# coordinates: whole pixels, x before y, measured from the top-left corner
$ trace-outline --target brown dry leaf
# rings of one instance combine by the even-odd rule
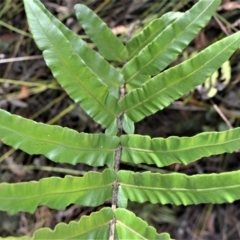
[[[52,219],[53,219],[53,215],[52,211],[47,207],[45,206],[41,206],[36,210],[35,217],[36,215],[36,220],[35,229],[37,229],[41,227],[51,227]]]
[[[8,43],[13,41],[17,39],[18,37],[18,35],[14,33],[7,33],[5,34],[4,34],[0,36],[0,42],[3,42]]]
[[[12,157],[7,157],[5,160],[5,161],[9,167],[10,171],[16,175],[20,177],[24,176],[25,174],[24,168],[23,170],[19,165],[15,163]]]
[[[120,25],[122,26],[118,26],[114,28],[112,28],[112,32],[116,35],[121,34],[126,34],[128,32],[128,28],[126,26]]]
[[[240,9],[240,3],[238,2],[227,2],[225,3],[218,8],[218,10],[232,11],[236,9]]]
[[[212,233],[210,234],[215,234],[215,228],[214,224],[216,216],[215,212],[214,214],[213,212],[208,220],[207,229]]]
[[[209,45],[209,43],[208,39],[207,39],[205,34],[203,30],[199,32],[196,37],[194,41],[197,49],[200,49]]]
[[[19,94],[17,98],[18,99],[24,99],[28,97],[29,90],[27,86],[22,86]]]

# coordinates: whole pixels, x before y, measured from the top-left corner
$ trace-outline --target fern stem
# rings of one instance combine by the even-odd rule
[[[115,152],[115,158],[114,169],[116,173],[119,171],[121,158],[122,151],[122,147],[121,144],[119,144]],[[117,200],[118,192],[118,187],[119,185],[117,180],[115,180],[113,184],[112,201],[112,208],[114,211],[117,207],[117,203],[118,199]],[[118,130],[117,135],[119,138],[122,134],[123,130],[123,112],[122,112],[118,115],[117,120],[117,124]],[[113,240],[115,239],[115,235],[116,219],[114,218],[110,223],[110,227],[109,240]],[[120,87],[120,93],[119,100],[121,100],[124,96],[126,92],[126,86],[125,84]]]

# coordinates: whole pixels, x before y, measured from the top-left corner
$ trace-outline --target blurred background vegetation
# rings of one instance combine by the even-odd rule
[[[105,131],[93,121],[77,106],[73,102],[59,86],[42,58],[41,52],[37,48],[29,31],[22,0],[0,0],[0,107],[18,115],[41,122],[69,127],[81,132],[95,133]],[[205,131],[220,131],[240,126],[240,52],[238,51],[212,77],[189,93],[164,110],[153,115],[136,124],[136,133],[156,137],[167,137],[172,135],[189,136]],[[142,204],[130,203],[129,208],[156,228],[159,232],[168,231],[172,237],[181,240],[201,240],[205,239],[218,240],[240,239],[240,201],[230,204],[214,205],[210,204],[194,206],[181,206]],[[73,6],[78,3],[86,4],[103,18],[115,34],[125,41],[140,30],[151,21],[169,11],[186,11],[198,0],[124,0],[120,1],[112,0],[42,0],[45,6],[60,20],[87,41],[91,47],[95,47],[82,30],[74,15]],[[0,181],[17,182],[35,180],[50,176],[58,176],[62,177],[67,174],[81,175],[92,168],[81,163],[75,166],[54,163],[41,156],[36,155],[31,156],[0,143]],[[40,227],[48,227],[53,228],[58,222],[62,221],[67,223],[72,220],[77,220],[83,215],[89,214],[95,209],[72,205],[63,211],[52,210],[44,206],[39,206],[34,214],[22,213],[12,216],[0,211],[0,237],[13,236],[30,235]],[[175,65],[188,58],[212,43],[240,29],[240,1],[222,0],[221,6],[208,24],[196,37],[171,66]],[[122,165],[122,168],[138,171],[168,172],[175,171],[190,174],[220,172],[235,170],[240,168],[240,153],[236,152],[232,154],[225,154],[202,159],[187,166],[177,164],[161,169],[151,166],[140,165],[136,166]]]

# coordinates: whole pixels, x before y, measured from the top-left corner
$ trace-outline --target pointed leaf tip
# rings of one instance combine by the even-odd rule
[[[174,21],[170,21],[164,30],[160,32],[157,36],[140,51],[138,55],[137,55],[124,65],[122,72],[124,76],[129,89],[133,89],[140,86],[145,82],[147,82],[148,78],[144,77],[149,75],[154,76],[158,74],[170,64],[182,51],[192,40],[196,35],[202,27],[204,27],[214,13],[222,0],[200,0],[189,10],[183,14],[178,18]],[[167,18],[165,21],[169,19]]]
[[[121,107],[130,120],[134,122],[137,122],[150,115],[170,105],[175,100],[179,98],[196,86],[202,83],[218,69],[236,50],[240,44],[240,31],[223,39],[211,45],[190,59],[157,75],[139,88],[135,89],[126,95],[119,103]]]
[[[106,127],[110,126],[116,118],[120,111],[118,104],[118,100],[115,96],[118,94],[117,89],[113,89],[112,93],[109,92],[109,87],[97,76],[95,74],[97,70],[95,65],[90,66],[86,56],[86,58],[82,59],[79,52],[76,53],[76,39],[73,34],[71,37],[71,31],[66,30],[62,23],[58,20],[46,9],[42,3],[37,0],[28,1],[24,0],[25,9],[27,14],[29,24],[35,41],[38,46],[43,52],[44,59],[51,70],[54,76],[69,95],[76,103],[80,104],[84,111],[90,115],[95,121]],[[101,66],[104,66],[113,73],[112,69],[101,60]],[[120,75],[120,81],[122,81],[122,77]],[[108,80],[106,84],[111,84]]]
[[[104,57],[104,58],[108,60],[121,61],[119,62],[126,60],[128,56],[128,53],[126,48],[120,40],[113,33],[108,27],[105,22],[101,21],[103,20],[97,16],[91,9],[86,6],[82,4],[78,4],[74,6],[76,13],[76,14],[79,21],[87,34],[92,40],[96,45],[98,47],[99,51]]]

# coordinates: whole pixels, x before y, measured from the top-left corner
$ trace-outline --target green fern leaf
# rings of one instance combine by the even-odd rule
[[[97,122],[106,127],[112,126],[112,124],[116,125],[116,118],[120,110],[118,106],[117,99],[109,93],[108,87],[102,83],[100,79],[88,68],[84,62],[75,51],[72,45],[69,41],[71,36],[67,39],[59,28],[59,25],[50,17],[46,14],[46,10],[39,6],[38,1],[34,0],[30,1],[24,0],[25,7],[29,21],[33,36],[38,46],[43,52],[44,59],[54,75],[61,85],[75,102],[80,104],[83,109]],[[66,30],[64,34],[68,34]]]
[[[144,202],[149,201],[154,204],[157,203],[166,204],[185,205],[207,203],[213,203],[218,204],[226,202],[231,203],[240,198],[240,170],[226,173],[216,174],[199,174],[191,176],[188,176],[184,174],[176,173],[165,174],[145,172],[143,173],[135,173],[128,171],[122,171],[124,170],[118,172],[117,179],[118,177],[120,191],[119,192],[119,198],[124,198],[141,203]]]
[[[169,12],[165,14],[160,18],[153,21],[148,25],[139,33],[132,38],[126,45],[127,49],[129,53],[129,58],[127,59],[130,59],[138,54],[143,48],[154,40],[159,34],[163,32],[164,29],[177,19],[181,17],[184,13],[176,12]]]
[[[17,149],[21,149],[29,154],[41,154],[55,162],[64,162],[74,164],[81,162],[93,166],[102,166],[106,164],[113,167],[115,150],[120,140],[114,136],[106,136],[103,134],[93,134],[79,133],[71,129],[39,123],[14,115],[0,109],[0,140],[4,143],[9,145]],[[100,154],[102,158],[98,158]]]
[[[75,239],[77,240],[82,239],[109,239],[109,223],[113,218],[113,213],[111,208],[102,208],[99,212],[95,212],[88,216],[83,216],[79,222],[75,222],[73,221],[68,224],[61,223],[56,226],[54,230],[47,228],[43,228],[35,232],[32,239],[35,240],[51,239],[52,240],[56,239],[57,240],[62,239],[60,240]]]
[[[171,63],[183,49],[187,46],[202,27],[204,27],[217,8],[221,1],[219,0],[201,0],[192,8],[171,24],[163,31],[149,44],[135,57],[124,66],[122,70],[122,73],[124,76],[129,89],[135,88],[141,86],[141,79],[148,75],[154,76],[159,73]]]
[[[155,229],[147,225],[147,223],[142,220],[129,211],[124,209],[118,209],[114,210],[114,211],[110,208],[105,207],[98,212],[93,213],[89,216],[83,216],[79,222],[70,222],[69,224],[61,223],[56,226],[54,230],[46,228],[39,230],[34,233],[33,239],[98,239],[109,239],[109,225],[111,221],[115,218],[116,224],[116,239],[152,239],[167,240],[171,240],[171,239],[168,233],[157,234]]]
[[[238,32],[210,46],[192,58],[174,67],[163,72],[150,80],[140,88],[134,90],[127,94],[120,102],[122,108],[131,121],[136,122],[164,108],[196,86],[202,83],[218,69],[233,53],[240,45],[240,32]]]
[[[147,225],[147,223],[141,219],[131,212],[127,210],[122,208],[119,208],[114,211],[114,213],[116,220],[116,231],[117,239],[145,239],[143,240],[152,239],[167,240],[171,240],[170,236],[166,233],[158,234],[154,228]]]
[[[112,93],[117,99],[119,95],[119,91],[118,87],[124,82],[123,76],[112,66],[99,54],[95,51],[88,47],[85,41],[83,41],[80,37],[70,30],[56,18],[48,11],[45,8],[43,4],[36,0],[35,3],[58,28],[71,45],[74,51],[81,59],[85,64],[104,84],[108,86],[111,94]]]
[[[75,7],[77,17],[88,36],[89,36],[96,45],[98,47],[99,51],[104,57],[104,58],[108,60],[121,61],[126,60],[128,56],[128,53],[126,48],[123,44],[113,33],[101,19],[90,9],[86,6],[81,4],[76,4]]]
[[[237,128],[223,132],[211,132],[201,133],[195,136],[191,137],[177,137],[173,136],[165,139],[163,138],[155,138],[151,139],[149,136],[133,135],[121,135],[122,155],[122,161],[137,164],[141,163],[154,164],[159,167],[167,166],[176,163],[180,163],[186,165],[203,157],[207,157],[211,155],[221,154],[226,152],[230,153],[236,150],[240,149],[240,128]]]
[[[45,178],[42,179],[38,182],[34,181],[18,183],[0,183],[0,210],[8,211],[10,214],[14,214],[19,211],[24,211],[32,213],[35,211],[38,206],[43,205],[56,209],[64,209],[71,204],[77,204],[87,206],[98,206],[102,204],[107,200],[111,199],[112,191],[112,185],[115,179],[115,174],[113,170],[107,169],[101,173],[93,172],[88,172],[82,177],[65,176],[64,178],[55,177]]]
[[[175,20],[183,14],[179,12],[175,13],[173,12],[169,12],[164,15],[159,19],[157,19],[152,22],[147,26],[138,34],[129,41],[126,46],[129,52],[129,56],[130,60],[133,56],[137,56],[137,54],[147,45],[153,42],[156,37],[168,26]],[[127,90],[128,92],[135,88],[139,87],[140,86],[151,78],[151,75],[141,74],[139,73],[137,77],[132,80],[131,80],[130,84],[126,84]],[[123,71],[126,71],[125,76],[128,76],[128,71],[130,71],[129,75],[131,75],[131,67],[127,68]]]

